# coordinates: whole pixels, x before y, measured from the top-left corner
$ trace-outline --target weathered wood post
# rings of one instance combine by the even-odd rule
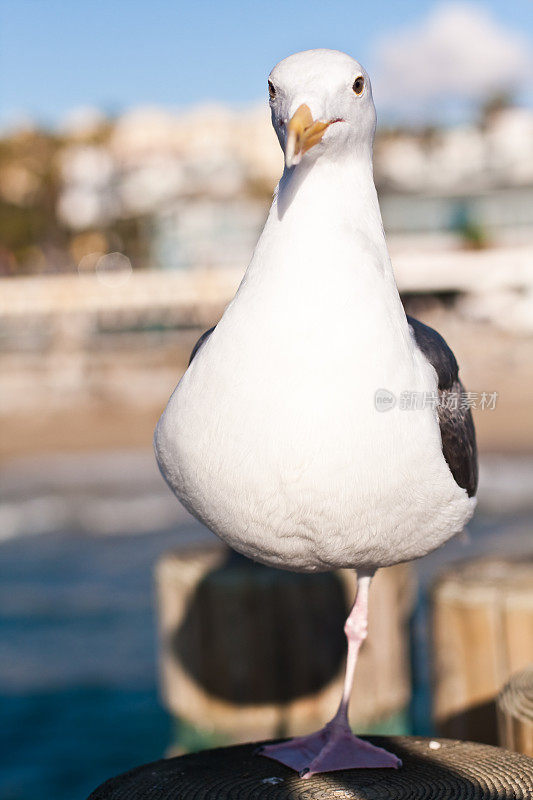
[[[447,570],[436,583],[432,596],[434,676],[434,714],[439,734],[494,744],[498,742],[495,699],[501,687],[513,673],[524,668],[533,661],[533,558],[517,561],[492,558],[484,558],[461,563]]]
[[[497,700],[498,728],[500,745],[508,749],[533,757],[533,664],[526,669],[512,676],[508,682],[499,693]]]
[[[400,770],[380,769],[349,770],[314,776],[305,781],[287,767],[253,753],[257,745],[240,745],[168,759],[139,767],[106,782],[92,793],[88,800],[232,800],[239,798],[250,800],[415,800],[530,800],[533,796],[533,760],[523,755],[486,745],[448,740],[433,740],[404,737],[368,737],[372,742],[397,754],[404,761]]]
[[[335,712],[341,692],[345,653],[344,621],[355,594],[356,579],[353,571],[307,575],[267,568],[233,553],[214,540],[211,547],[168,553],[157,564],[156,577],[159,603],[161,680],[164,703],[176,717],[191,723],[216,741],[228,743],[309,732],[321,726]],[[377,573],[370,606],[369,637],[361,654],[351,712],[356,729],[405,710],[410,694],[407,623],[412,603],[412,572],[406,565]]]

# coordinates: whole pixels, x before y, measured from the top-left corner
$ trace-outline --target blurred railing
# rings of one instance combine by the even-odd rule
[[[158,271],[138,270],[124,274],[70,274],[0,278],[0,313],[5,324],[10,318],[35,315],[156,310],[174,309],[201,317],[225,305],[234,293],[243,274],[243,269],[198,269],[188,271]],[[533,245],[518,247],[506,247],[475,251],[462,250],[399,253],[392,259],[399,290],[405,293],[484,293],[501,290],[533,290]]]

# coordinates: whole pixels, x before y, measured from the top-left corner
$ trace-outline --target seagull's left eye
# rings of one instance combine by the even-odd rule
[[[364,76],[360,76],[355,79],[352,89],[353,88],[354,93],[359,96],[361,95],[364,89]]]
[[[268,88],[269,96],[271,100],[275,98],[276,94],[276,90],[273,84],[269,79],[268,82]]]

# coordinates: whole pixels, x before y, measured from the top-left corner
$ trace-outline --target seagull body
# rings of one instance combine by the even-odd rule
[[[366,630],[366,597],[371,576],[377,568],[424,556],[461,530],[474,511],[476,478],[475,441],[469,410],[446,412],[435,406],[443,394],[461,390],[454,356],[438,334],[406,316],[398,294],[387,249],[372,172],[372,146],[376,116],[368,77],[356,60],[335,51],[319,50],[296,54],[277,64],[269,80],[273,123],[287,159],[265,226],[239,289],[216,327],[202,338],[156,429],[155,452],[163,475],[184,506],[233,548],[249,557],[279,568],[312,572],[352,566],[363,580],[354,609],[357,632],[349,658],[353,663]],[[340,747],[341,759],[320,755],[332,727],[315,734],[316,758],[310,765],[303,755],[311,743],[264,754],[309,773],[349,766],[399,766],[395,763],[366,763],[360,764],[360,742],[342,724],[343,735],[352,737]],[[403,408],[397,400],[403,396],[425,398],[420,408]],[[397,401],[382,412],[375,404],[380,392]],[[349,691],[345,689],[343,711],[332,722],[335,732],[346,715]]]

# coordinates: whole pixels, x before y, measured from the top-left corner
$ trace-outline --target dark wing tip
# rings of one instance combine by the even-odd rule
[[[216,326],[214,326],[203,333],[194,345],[188,364],[189,367],[194,358],[201,347],[215,329]]]
[[[438,389],[449,389],[458,379],[458,365],[452,350],[441,335],[435,330],[412,317],[407,316],[407,320],[413,331],[416,343],[420,349],[436,370],[438,378]]]
[[[478,481],[477,449],[474,424],[470,408],[459,403],[451,409],[444,401],[449,393],[464,394],[464,388],[458,377],[458,365],[452,350],[440,334],[428,326],[407,315],[407,320],[413,332],[417,346],[435,369],[437,376],[440,402],[438,408],[438,413],[443,455],[457,484],[471,497],[475,495]]]

